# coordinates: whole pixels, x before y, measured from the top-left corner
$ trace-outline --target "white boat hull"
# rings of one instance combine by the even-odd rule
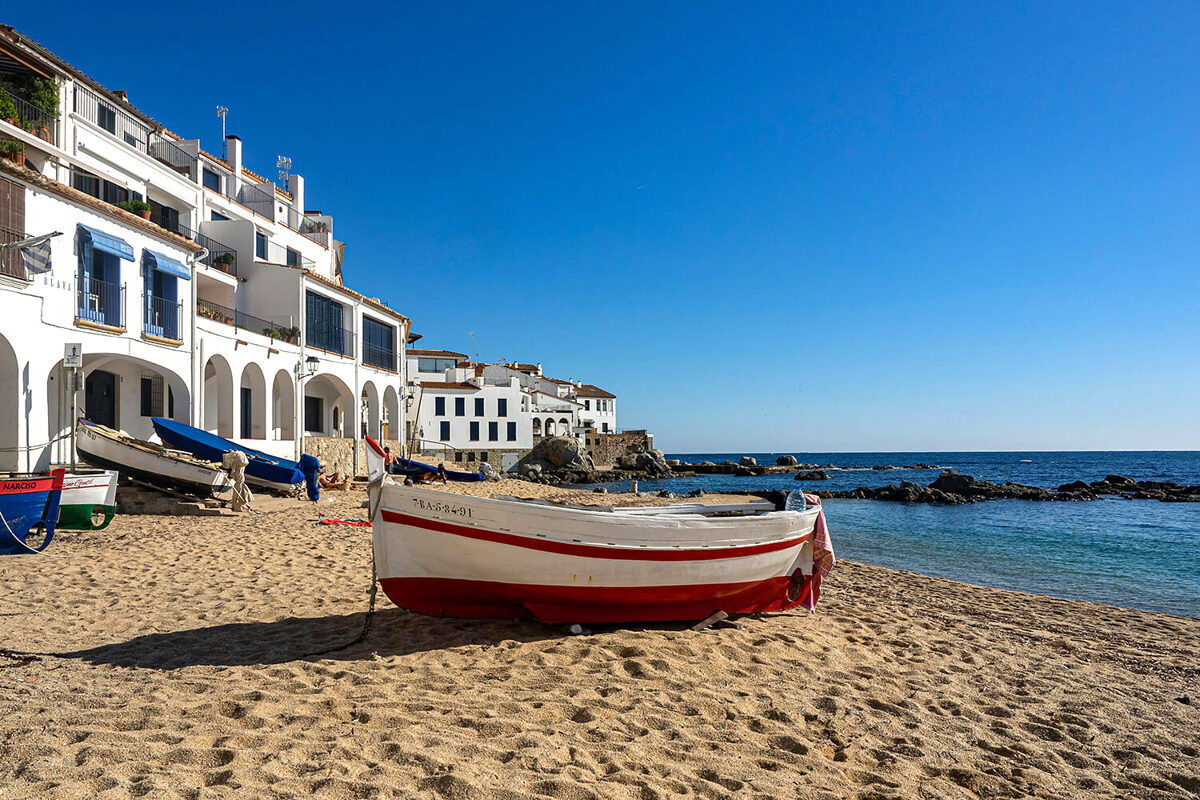
[[[59,530],[96,530],[105,528],[115,514],[115,496],[118,474],[114,469],[95,473],[69,473],[65,476],[59,510]]]
[[[184,454],[174,452],[153,444],[131,438],[110,429],[80,420],[77,430],[76,446],[81,458],[93,466],[116,470],[125,475],[156,485],[204,496],[227,490],[229,486],[228,476],[218,465],[194,459]]]
[[[783,610],[802,603],[809,597],[813,567],[812,534],[820,510],[776,512],[757,516],[714,518],[688,513],[661,513],[580,510],[472,497],[386,484],[378,488],[378,506],[373,519],[376,566],[384,592],[399,606],[430,615],[478,617],[536,617],[547,622],[621,622],[700,619],[718,610],[734,613]]]

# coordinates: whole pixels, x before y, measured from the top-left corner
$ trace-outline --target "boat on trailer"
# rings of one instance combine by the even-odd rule
[[[125,476],[147,484],[204,498],[230,489],[229,477],[219,464],[195,458],[189,453],[174,450],[130,436],[102,425],[80,418],[76,433],[76,449],[80,457],[90,465],[103,469],[114,470]]]
[[[617,623],[703,619],[720,610],[728,614],[775,611],[816,604],[822,578],[834,562],[820,501],[777,512],[773,505],[754,502],[696,508],[697,504],[632,509],[528,503],[513,499],[481,498],[394,484],[378,473],[379,445],[368,439],[372,476],[370,504],[376,568],[382,590],[400,607],[430,616],[536,618],[548,623]]]
[[[65,470],[57,469],[47,474],[32,474],[0,480],[0,554],[15,554],[41,551],[51,543],[57,524]],[[29,543],[30,533],[40,536],[40,542]]]
[[[296,462],[247,447],[204,430],[176,421],[159,417],[152,417],[151,421],[159,438],[167,445],[190,453],[198,458],[221,463],[224,453],[235,450],[245,453],[249,459],[245,472],[246,481],[253,486],[283,493],[290,493],[305,479]]]

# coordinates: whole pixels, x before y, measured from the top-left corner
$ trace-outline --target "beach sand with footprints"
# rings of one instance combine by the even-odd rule
[[[684,625],[598,627],[583,637],[533,622],[434,619],[403,612],[382,597],[367,641],[324,656],[305,655],[353,639],[363,626],[370,572],[370,529],[315,525],[316,512],[359,517],[362,492],[336,492],[316,507],[289,500],[262,500],[259,514],[217,517],[118,517],[106,532],[61,534],[44,556],[0,556],[0,648],[53,654],[32,662],[0,657],[0,798],[376,798],[753,798],[1196,797],[1200,790],[1200,621],[994,590],[845,562],[830,576],[816,614],[793,612],[741,619],[743,627],[692,632]],[[616,499],[509,481],[456,490],[569,497],[606,502]]]

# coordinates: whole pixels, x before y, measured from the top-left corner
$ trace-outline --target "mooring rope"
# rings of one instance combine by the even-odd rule
[[[366,639],[369,633],[375,612],[378,586],[376,566],[373,543],[372,544],[372,558],[371,562],[372,570],[368,609],[361,632],[352,640],[343,644],[318,651],[300,655],[296,658],[309,658],[343,650],[360,643]]]

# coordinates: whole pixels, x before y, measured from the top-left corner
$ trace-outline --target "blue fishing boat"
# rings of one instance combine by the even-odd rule
[[[247,482],[255,486],[283,492],[291,492],[296,484],[301,483],[304,479],[297,462],[275,456],[241,445],[206,431],[173,420],[152,416],[152,423],[159,438],[170,447],[188,452],[199,458],[220,463],[224,453],[235,450],[245,453],[250,458],[245,472]]]
[[[31,475],[0,480],[0,554],[11,554],[42,551],[52,540],[58,518],[60,501],[65,473],[65,469],[57,469],[48,474]],[[27,543],[30,532],[41,533],[41,542]]]

